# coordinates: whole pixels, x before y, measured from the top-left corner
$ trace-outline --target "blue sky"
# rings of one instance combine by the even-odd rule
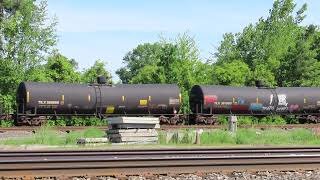
[[[272,7],[273,1],[269,0],[258,1],[254,0],[239,1],[239,0],[218,1],[208,0],[134,0],[107,0],[109,1],[95,0],[88,1],[70,0],[66,1],[60,0],[48,0],[49,16],[57,16],[59,24],[57,28],[59,37],[58,48],[62,54],[70,58],[74,58],[79,64],[79,71],[92,66],[95,60],[101,59],[107,62],[107,68],[112,74],[114,80],[119,80],[114,71],[123,66],[122,59],[126,53],[134,48],[139,44],[147,42],[154,42],[158,40],[160,35],[169,38],[173,38],[180,33],[188,32],[196,41],[203,59],[209,58],[211,53],[215,52],[222,38],[223,33],[228,32],[240,32],[247,24],[256,22],[259,18],[268,14],[268,10]],[[316,0],[297,0],[298,8],[304,3],[308,4],[307,18],[303,24],[309,24],[311,23],[320,25],[320,1]]]

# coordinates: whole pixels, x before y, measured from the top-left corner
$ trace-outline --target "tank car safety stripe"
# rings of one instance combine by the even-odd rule
[[[61,95],[61,101],[64,101],[64,95]]]
[[[91,103],[91,95],[89,93],[87,97],[89,103],[90,101]]]
[[[307,103],[307,101],[305,97],[304,99],[304,103]]]
[[[259,97],[256,97],[256,103],[259,103]]]
[[[151,101],[151,96],[148,97],[149,101]]]
[[[122,96],[122,100],[124,103],[125,99],[125,96]]]

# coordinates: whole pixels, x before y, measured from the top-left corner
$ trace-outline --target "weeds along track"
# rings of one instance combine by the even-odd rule
[[[202,148],[192,149],[159,149],[137,150],[94,150],[70,151],[0,151],[0,177],[13,178],[63,177],[86,176],[92,177],[97,176],[115,176],[138,175],[151,176],[157,174],[203,173],[214,172],[248,171],[275,170],[279,171],[292,170],[312,170],[320,168],[320,147],[298,147],[292,148],[286,147],[274,148],[270,147],[262,148],[216,148],[206,149]]]
[[[307,129],[320,128],[320,124],[288,124],[284,125],[240,125],[237,127],[242,128],[249,128],[266,129],[275,128],[286,129],[305,128]],[[224,129],[228,127],[224,125],[161,125],[160,129],[162,130],[179,129]],[[103,130],[107,130],[109,126],[56,126],[51,128],[54,130],[67,132],[72,131],[83,130],[89,128],[95,128]],[[14,131],[33,131],[33,132],[37,131],[40,127],[41,126],[16,126],[14,127],[1,127],[0,130],[0,134],[1,132]]]

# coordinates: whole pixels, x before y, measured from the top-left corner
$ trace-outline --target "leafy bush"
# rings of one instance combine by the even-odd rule
[[[63,117],[59,117],[55,120],[49,120],[45,123],[49,126],[103,126],[108,125],[106,119],[102,119],[102,120],[98,118],[94,117],[75,117],[67,118]]]
[[[247,116],[238,116],[238,125],[251,125],[252,123],[253,117]]]
[[[278,125],[282,124],[286,124],[286,120],[280,116],[268,116],[261,118],[259,121],[260,124],[274,124]]]
[[[13,113],[14,109],[15,101],[15,97],[14,97],[10,95],[4,95],[0,94],[0,114],[8,114]]]
[[[0,126],[3,127],[10,127],[14,126],[14,121],[10,120],[0,120]]]
[[[217,118],[217,120],[218,124],[222,125],[226,125],[228,122],[228,117],[223,115],[219,115]]]

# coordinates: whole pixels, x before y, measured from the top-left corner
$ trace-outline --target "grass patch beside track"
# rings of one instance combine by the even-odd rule
[[[75,145],[77,141],[78,138],[91,138],[102,137],[106,134],[102,130],[94,128],[89,128],[83,131],[72,131],[68,133],[63,133],[52,130],[51,128],[47,126],[42,126],[36,133],[30,137],[20,138],[13,138],[4,140],[0,142],[1,144],[8,145],[32,145],[36,144],[43,145]]]
[[[225,130],[217,129],[203,132],[200,136],[200,145],[219,145],[217,146],[226,145],[283,145],[320,145],[320,136],[315,134],[312,130],[306,129],[294,129],[290,130],[276,129],[261,130],[255,129],[238,129],[237,133],[233,134]],[[159,132],[159,143],[163,145],[185,145],[190,144],[190,145],[195,143],[195,131],[191,130],[185,130],[178,133],[173,133],[172,137],[168,139],[168,134],[164,132]]]
[[[315,133],[310,129],[293,129],[289,130],[277,129],[270,129],[262,130],[253,128],[249,129],[240,128],[234,135],[226,130],[221,129],[205,130],[200,136],[200,146],[271,146],[274,145],[281,146],[320,145],[320,135]],[[105,136],[105,132],[102,130],[94,128],[89,128],[82,131],[74,131],[67,133],[58,132],[47,126],[43,126],[35,134],[21,138],[13,138],[2,140],[1,139],[0,144],[5,145],[42,145],[57,146],[76,145],[77,139],[80,138],[92,138]],[[196,134],[194,129],[185,129],[187,130],[169,131],[159,131],[159,141],[158,145],[149,145],[152,146],[170,147],[181,146],[199,146],[195,144],[196,138]],[[134,147],[136,145],[126,145]],[[105,147],[112,147],[108,145]]]

